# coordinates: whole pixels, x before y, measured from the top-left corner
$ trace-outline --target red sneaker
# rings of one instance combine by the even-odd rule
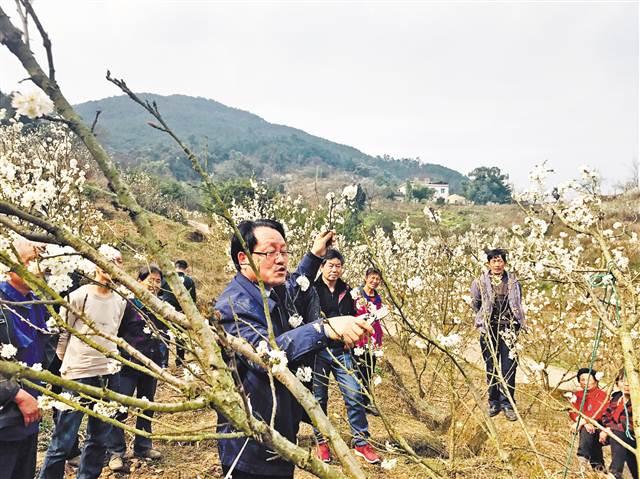
[[[359,456],[365,459],[368,463],[372,464],[376,464],[381,462],[380,458],[371,445],[367,443],[361,446],[354,446],[354,453]]]
[[[330,463],[331,461],[331,456],[330,449],[327,443],[319,443],[316,447],[316,454],[319,460],[320,460],[325,463]]]

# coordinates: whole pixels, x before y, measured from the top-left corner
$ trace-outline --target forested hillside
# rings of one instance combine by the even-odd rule
[[[291,127],[273,124],[252,113],[228,107],[216,101],[182,95],[163,96],[143,93],[145,99],[156,101],[165,118],[207,161],[207,168],[222,179],[240,176],[268,177],[285,174],[325,177],[335,170],[358,177],[376,179],[385,182],[392,180],[401,182],[409,178],[429,178],[450,183],[453,192],[459,191],[464,176],[449,168],[439,165],[421,163],[415,160],[372,157],[350,146],[338,144]],[[99,109],[101,112],[96,130],[100,139],[108,146],[118,161],[126,165],[152,167],[154,171],[175,176],[179,181],[194,178],[192,170],[168,137],[149,127],[147,114],[124,95],[84,103],[76,106],[78,112],[90,123]]]

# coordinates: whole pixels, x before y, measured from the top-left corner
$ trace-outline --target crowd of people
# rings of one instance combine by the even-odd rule
[[[109,389],[120,394],[154,400],[158,380],[127,365],[123,366],[97,349],[119,354],[126,360],[138,362],[123,349],[119,349],[107,336],[118,336],[163,369],[168,367],[169,355],[166,326],[137,298],[124,298],[115,291],[110,274],[96,267],[95,277],[83,283],[76,274],[73,285],[66,293],[67,307],[58,310],[67,325],[59,334],[49,334],[47,325],[48,311],[22,277],[14,272],[9,272],[7,280],[0,283],[0,343],[16,347],[15,359],[29,366],[47,366],[48,370],[64,379],[86,385]],[[80,449],[79,432],[85,413],[77,409],[65,408],[61,410],[54,409],[54,428],[38,477],[42,479],[63,479],[67,463],[77,468],[77,478],[98,478],[106,460],[113,471],[125,471],[126,438],[123,430],[90,415],[87,420],[85,439]],[[0,479],[31,479],[35,476],[37,441],[41,412],[38,406],[39,391],[0,374]],[[149,292],[172,304],[176,304],[175,297],[163,278],[162,272],[155,264],[140,267],[137,279]],[[133,444],[133,456],[155,460],[163,458],[147,436],[136,435]],[[22,263],[27,266],[42,253],[43,245],[19,239],[14,245]],[[195,301],[195,282],[186,274],[187,262],[178,259],[175,269]],[[146,410],[136,417],[136,429],[151,433],[153,412]],[[111,259],[116,266],[123,267],[123,256],[117,250]],[[124,422],[128,413],[120,411],[114,419]],[[177,341],[176,361],[180,361],[181,344]],[[96,327],[106,338],[92,333]],[[63,392],[61,387],[53,387],[55,393]],[[89,338],[93,344],[87,344],[81,337]],[[77,311],[83,311],[83,317],[76,316]]]
[[[285,352],[290,370],[310,369],[309,385],[322,410],[327,413],[330,378],[334,377],[345,404],[354,454],[373,465],[382,460],[370,443],[368,415],[378,416],[374,380],[377,356],[381,355],[383,332],[381,321],[388,312],[378,291],[383,272],[373,267],[364,272],[362,284],[353,288],[342,279],[346,260],[334,246],[334,232],[320,233],[295,270],[290,271],[288,247],[283,226],[275,220],[242,221],[238,226],[241,238],[232,236],[230,250],[237,273],[215,302],[216,318],[230,335],[240,336],[257,349],[267,345],[271,327],[278,348]],[[16,348],[15,359],[29,365],[48,365],[50,371],[65,379],[153,401],[158,380],[132,367],[120,364],[81,339],[88,335],[102,350],[120,354],[129,361],[138,362],[111,341],[91,333],[96,326],[107,336],[118,336],[162,369],[169,366],[169,344],[176,342],[176,367],[190,360],[180,339],[169,341],[167,327],[137,298],[124,298],[114,290],[111,276],[98,267],[94,278],[85,284],[77,282],[66,297],[70,307],[59,310],[67,325],[53,342],[47,330],[48,312],[19,274],[9,271],[7,280],[0,283],[0,343]],[[487,374],[489,417],[504,413],[506,420],[517,421],[515,340],[526,327],[520,282],[507,268],[507,252],[498,248],[487,253],[487,270],[471,284],[472,306]],[[609,473],[621,479],[625,462],[635,479],[639,476],[632,448],[636,448],[628,383],[623,369],[617,379],[618,389],[610,395],[600,388],[592,367],[578,370],[579,388],[571,400],[571,418],[579,435],[578,457],[596,470],[605,470],[602,446],[609,443],[612,457]],[[126,438],[123,430],[92,416],[88,418],[84,443],[81,448],[77,437],[85,413],[76,408],[54,412],[54,430],[38,475],[42,479],[63,479],[66,464],[76,465],[78,479],[98,478],[106,461],[111,471],[126,471]],[[36,472],[36,455],[39,419],[38,390],[11,377],[0,375],[0,479],[32,479]],[[277,383],[273,394],[267,370],[236,354],[237,376],[257,418],[275,418],[275,430],[295,444],[301,423],[308,420],[305,411],[288,389]],[[252,438],[232,437],[218,440],[219,457],[226,479],[292,478],[295,466]],[[152,264],[141,267],[136,278],[142,286],[180,311],[181,307],[158,266]],[[147,434],[133,438],[133,456],[154,460],[163,458]],[[25,240],[16,240],[15,249],[26,266],[41,254],[42,245]],[[331,463],[331,448],[322,433],[314,428],[315,454],[320,461]],[[195,303],[197,286],[188,273],[186,260],[175,261],[177,273]],[[136,429],[151,434],[153,411],[145,411],[136,418]],[[236,432],[228,420],[219,413],[217,431],[223,433]],[[111,260],[122,268],[123,257],[117,252]],[[128,414],[120,411],[115,418],[123,422]],[[73,311],[84,311],[82,319]]]

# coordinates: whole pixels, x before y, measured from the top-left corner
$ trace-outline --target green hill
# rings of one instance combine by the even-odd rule
[[[184,140],[206,160],[208,170],[220,178],[255,175],[261,177],[287,174],[312,176],[318,171],[325,177],[336,170],[355,176],[400,181],[410,178],[429,178],[450,183],[452,192],[458,192],[464,176],[454,170],[438,165],[421,163],[410,159],[396,159],[369,156],[350,146],[338,144],[291,127],[269,123],[255,114],[229,107],[212,100],[182,95],[163,96],[152,94],[140,94],[142,98],[156,101],[165,119]],[[123,164],[148,167],[156,173],[171,175],[180,180],[194,179],[194,175],[189,165],[168,136],[147,126],[150,116],[124,95],[80,104],[74,106],[87,122],[92,122],[97,109],[102,111],[96,130],[99,138],[110,150],[116,160]]]

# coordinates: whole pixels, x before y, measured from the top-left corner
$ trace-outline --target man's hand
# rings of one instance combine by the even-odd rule
[[[20,389],[16,395],[14,401],[23,415],[25,427],[40,420],[41,416],[37,400],[31,395],[23,389]]]
[[[602,430],[599,435],[599,441],[601,444],[605,444],[607,440],[608,436],[607,432],[606,430]]]
[[[365,320],[350,316],[339,316],[337,317],[329,318],[325,327],[325,334],[331,339],[341,341],[349,347],[353,346],[363,337],[368,334],[373,334],[374,332],[373,328]]]
[[[328,248],[332,243],[334,239],[335,235],[335,231],[325,231],[327,232],[320,233],[315,239],[313,244],[311,248],[311,252],[315,255],[321,258],[325,256]]]
[[[589,423],[585,423],[583,427],[589,434],[593,434],[596,430],[595,426]]]

